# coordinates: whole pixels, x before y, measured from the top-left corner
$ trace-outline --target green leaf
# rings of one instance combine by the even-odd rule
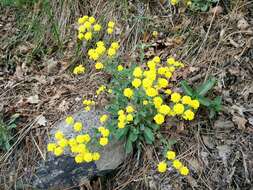
[[[187,81],[183,80],[185,81],[180,82],[182,88],[185,94],[192,97],[194,94],[194,92],[192,88],[188,85]]]
[[[151,144],[153,143],[154,139],[154,135],[151,129],[147,127],[145,127],[144,132],[144,136],[146,143]]]
[[[213,101],[214,108],[216,112],[219,112],[221,110],[222,104],[221,106],[222,102],[222,98],[223,97],[220,96],[216,97]]]
[[[211,89],[212,89],[215,84],[217,80],[214,78],[212,78],[208,80],[204,83],[198,88],[197,88],[196,92],[198,96],[202,96],[206,95],[207,92]]]
[[[124,137],[125,137],[129,129],[128,125],[127,127],[121,129],[117,129],[115,135],[115,137],[119,140],[120,140]]]
[[[137,140],[138,136],[135,132],[134,134],[134,131],[131,131],[129,137],[128,138],[132,141],[130,142],[135,142]]]
[[[131,153],[133,149],[132,142],[130,138],[128,138],[126,144],[125,145],[126,153]]]
[[[210,107],[211,103],[211,102],[212,101],[207,98],[201,96],[199,97],[198,98],[198,99],[200,103],[201,104],[207,107]]]
[[[158,125],[153,123],[149,126],[155,131],[157,130],[161,127]]]

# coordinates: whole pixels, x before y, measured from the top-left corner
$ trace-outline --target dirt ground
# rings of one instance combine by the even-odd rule
[[[167,138],[178,140],[173,148],[178,152],[180,159],[189,166],[191,173],[188,177],[180,177],[174,170],[160,175],[156,170],[156,165],[163,151],[162,147],[158,144],[146,147],[140,158],[136,153],[117,171],[106,179],[94,179],[91,184],[92,189],[161,189],[165,190],[184,189],[202,189],[253,190],[253,185],[253,19],[253,1],[221,1],[220,6],[224,9],[216,15],[213,10],[205,13],[193,13],[184,8],[174,8],[161,1],[143,2],[130,1],[125,4],[111,4],[107,1],[101,1],[93,9],[98,17],[105,13],[118,21],[118,26],[124,35],[120,36],[123,43],[121,52],[127,63],[128,59],[137,59],[137,43],[145,43],[150,45],[145,51],[145,59],[158,55],[164,60],[168,55],[172,55],[184,62],[187,66],[172,79],[176,83],[184,78],[194,86],[203,82],[210,76],[215,76],[219,81],[209,97],[222,96],[222,111],[213,119],[209,119],[208,112],[204,109],[200,110],[196,119],[192,123],[181,122],[171,128],[163,127],[162,132]],[[24,39],[18,23],[14,8],[0,7],[0,109],[4,120],[8,120],[15,113],[19,114],[13,147],[8,152],[0,151],[0,189],[25,189],[22,182],[22,177],[33,173],[36,163],[45,157],[46,152],[43,140],[52,126],[59,120],[81,108],[82,97],[90,97],[94,96],[96,89],[106,77],[100,73],[96,73],[89,64],[87,73],[80,77],[75,77],[69,72],[74,64],[83,58],[75,53],[76,45],[74,30],[74,23],[79,14],[88,14],[87,9],[78,4],[75,14],[68,18],[67,22],[68,30],[62,30],[65,38],[62,49],[55,50],[48,37],[41,47],[49,51],[35,51],[37,45],[28,37]],[[155,30],[159,32],[158,38],[154,38],[151,34]],[[101,106],[106,105],[106,100],[100,99]],[[84,185],[78,189],[86,189]]]

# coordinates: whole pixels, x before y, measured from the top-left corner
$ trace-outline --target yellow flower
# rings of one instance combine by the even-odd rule
[[[167,151],[166,156],[168,160],[174,160],[176,156],[176,155],[175,151]]]
[[[63,154],[64,151],[62,147],[58,147],[54,149],[54,152],[55,156],[59,156]]]
[[[108,117],[109,116],[105,114],[100,117],[100,122],[103,123],[107,121]]]
[[[123,93],[124,95],[125,96],[129,98],[131,98],[133,95],[133,90],[129,88],[125,88]]]
[[[180,161],[176,159],[176,160],[173,161],[173,166],[175,169],[179,169],[183,166],[181,162]]]
[[[165,90],[165,92],[167,95],[171,95],[172,91],[170,89],[166,89],[168,90]]]
[[[162,161],[161,163],[160,161],[157,167],[158,172],[163,173],[167,170],[167,165],[165,161]]]
[[[96,22],[96,19],[95,18],[91,16],[92,17],[89,17],[88,21],[92,24]]]
[[[121,65],[118,65],[117,70],[119,71],[121,71],[125,68]]]
[[[193,100],[190,102],[190,106],[194,109],[198,109],[200,105],[199,101],[197,100]]]
[[[73,138],[72,138],[68,140],[68,144],[72,147],[76,145],[77,145],[77,141]]]
[[[85,153],[83,156],[84,161],[87,162],[91,162],[93,158],[93,155],[90,153]]]
[[[113,57],[116,53],[116,50],[113,48],[109,48],[107,53],[109,57]]]
[[[89,30],[91,27],[91,23],[87,21],[86,21],[83,26],[84,26],[84,28]]]
[[[100,154],[98,152],[94,152],[93,154],[92,152],[92,160],[96,161],[100,159]]]
[[[105,46],[104,42],[103,41],[99,41],[96,43],[97,47],[104,46]]]
[[[134,86],[136,88],[140,87],[142,82],[140,79],[136,78],[132,81],[132,86]]]
[[[158,70],[158,74],[163,75],[165,75],[166,71],[166,68],[164,67],[160,67]]]
[[[107,31],[108,34],[112,34],[113,32],[113,28],[108,28]]]
[[[74,122],[74,120],[72,116],[67,116],[65,120],[65,121],[68,125],[72,125]]]
[[[148,78],[144,78],[142,81],[143,88],[146,88],[144,89],[151,87],[153,83],[153,81],[152,80]]]
[[[82,130],[83,126],[81,122],[76,122],[73,127],[76,132],[78,132]]]
[[[167,105],[161,105],[159,108],[159,113],[166,115],[170,113],[171,110],[169,106]]]
[[[108,89],[108,93],[111,94],[112,94],[112,89]]]
[[[160,88],[164,88],[168,86],[168,81],[166,79],[162,78],[158,78],[158,85]]]
[[[183,104],[190,105],[191,101],[192,101],[190,96],[183,96],[181,100]]]
[[[171,101],[175,103],[179,102],[181,98],[181,95],[178,93],[175,92],[171,94]]]
[[[83,135],[84,137],[84,142],[87,143],[91,140],[91,138],[89,134],[85,134]]]
[[[191,1],[187,1],[187,6],[191,6],[192,4],[192,2]]]
[[[92,103],[92,101],[90,100],[83,100],[83,104],[86,105],[91,105]]]
[[[64,139],[60,139],[62,140],[58,141],[58,145],[63,148],[67,146],[68,144],[68,140]]]
[[[87,151],[87,149],[85,144],[78,144],[77,147],[77,152],[82,153],[88,152]]]
[[[156,70],[155,69],[153,70],[145,71],[144,74],[146,77],[147,78],[153,81],[156,79]]]
[[[84,33],[86,29],[84,25],[80,25],[82,26],[79,26],[78,30],[80,33]]]
[[[194,119],[194,114],[195,116],[194,112],[190,111],[192,110],[187,110],[183,113],[183,117],[185,120],[189,120],[190,121]]]
[[[136,67],[133,72],[133,76],[136,77],[137,77],[137,78],[142,76],[142,71],[141,67]]]
[[[104,137],[108,137],[110,133],[110,131],[109,130],[105,128],[105,129],[101,131],[102,136]]]
[[[78,39],[81,40],[85,39],[84,38],[84,34],[83,33],[79,33],[78,35]]]
[[[84,110],[85,108],[85,111],[90,111],[90,106],[85,106]]]
[[[170,68],[169,66],[169,71],[172,72],[176,71],[175,70],[175,67],[171,66]]]
[[[118,124],[118,128],[120,128],[120,129],[125,127],[125,123],[123,122],[119,122]]]
[[[88,41],[92,39],[92,33],[90,32],[86,32],[84,36],[85,40],[87,40]]]
[[[75,162],[78,163],[82,163],[83,162],[83,158],[82,154],[79,154],[75,156]]]
[[[104,146],[108,144],[108,138],[102,137],[102,139],[101,137],[99,141],[100,145]]]
[[[124,113],[124,111],[123,110],[119,110],[118,113],[118,115],[123,115]]]
[[[162,105],[163,101],[164,100],[160,97],[155,97],[154,99],[153,97],[153,102],[156,108],[158,108]]]
[[[167,78],[171,78],[172,77],[172,73],[170,71],[166,71],[165,76]]]
[[[55,143],[48,143],[47,147],[47,151],[52,152],[54,151],[56,147],[57,147]]]
[[[174,65],[175,61],[176,60],[172,57],[171,57],[167,59],[167,64],[170,65]]]
[[[156,63],[152,60],[147,62],[147,67],[148,65],[149,69],[155,69],[156,67]]]
[[[74,68],[73,73],[76,75],[81,74],[85,72],[85,67],[84,69],[83,65],[78,65],[78,66]]]
[[[77,153],[79,150],[77,143],[76,145],[71,146],[71,152],[73,153]]]
[[[160,61],[161,61],[159,56],[155,56],[153,59],[154,62],[156,63],[160,63]]]
[[[76,138],[76,142],[79,143],[84,143],[85,142],[85,138],[84,135],[77,135]]]
[[[126,118],[128,122],[129,120],[129,122],[133,121],[133,115],[131,114],[127,114]]]
[[[186,167],[181,167],[179,170],[180,174],[184,176],[185,176],[189,174],[189,169]]]
[[[163,123],[164,123],[164,115],[163,115],[159,113],[157,114],[156,114],[154,118],[155,122],[159,125]]]
[[[147,96],[152,97],[157,96],[158,95],[158,91],[154,88],[150,87],[151,88],[146,89],[146,92]]]
[[[55,139],[60,140],[64,138],[64,134],[60,131],[57,131],[55,134]]]
[[[158,32],[157,31],[153,31],[152,33],[153,37],[157,37],[158,36]]]
[[[124,122],[126,120],[126,116],[123,114],[121,115],[119,115],[118,119],[120,122]]]
[[[95,50],[98,55],[103,55],[106,50],[105,46],[98,46]]]
[[[129,113],[131,113],[135,111],[133,107],[131,106],[127,106],[126,108],[126,112]]]
[[[98,70],[100,70],[104,68],[104,66],[101,62],[97,62],[95,65],[95,68]]]
[[[173,107],[173,112],[174,110],[175,114],[179,114],[177,115],[182,114],[184,113],[184,105],[179,103],[177,105],[176,103]]]
[[[115,24],[113,21],[109,21],[108,24],[109,29],[110,28],[114,28]]]
[[[86,20],[84,17],[82,17],[78,19],[78,23],[79,25],[84,23]]]
[[[148,103],[147,99],[146,101],[145,99],[143,102],[143,105],[147,105]]]
[[[170,0],[170,1],[172,5],[176,5],[179,1],[180,0]]]
[[[116,51],[119,47],[119,43],[118,42],[114,42],[111,44],[111,48],[116,49]]]

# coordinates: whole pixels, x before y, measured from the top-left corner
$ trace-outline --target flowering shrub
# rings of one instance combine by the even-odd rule
[[[61,131],[55,132],[55,143],[49,143],[47,148],[57,156],[62,155],[67,148],[71,151],[77,163],[89,162],[99,160],[100,156],[99,152],[94,152],[90,151],[89,147],[91,143],[102,147],[107,145],[112,136],[119,140],[125,139],[125,148],[127,153],[132,152],[133,148],[140,143],[153,144],[160,128],[164,125],[167,118],[172,117],[189,121],[193,120],[200,105],[198,99],[193,99],[189,96],[181,94],[172,90],[172,83],[169,82],[174,72],[178,69],[184,67],[183,63],[176,60],[172,57],[167,58],[167,60],[162,60],[158,55],[140,66],[136,65],[125,67],[121,64],[121,59],[117,56],[117,52],[120,47],[118,42],[107,38],[104,42],[100,39],[104,36],[98,32],[103,32],[103,26],[97,23],[94,17],[84,16],[78,20],[78,39],[85,43],[86,48],[89,61],[94,63],[95,70],[102,70],[112,76],[111,82],[107,85],[102,85],[97,89],[96,94],[99,95],[106,91],[111,98],[111,103],[105,107],[109,115],[101,115],[100,120],[101,126],[97,129],[93,135],[83,132],[83,124],[79,121],[74,121],[73,117],[69,116],[66,119],[66,124],[72,127],[77,134],[75,138],[67,139]],[[187,175],[190,171],[180,161],[176,159],[176,153],[173,151],[168,151],[166,156],[168,161],[163,161],[158,164],[158,172],[165,172],[167,167],[167,162],[172,162],[173,167],[182,175]],[[95,100],[84,99],[83,103],[85,111],[90,111],[95,104]],[[115,23],[111,21],[106,25],[105,35],[112,35],[115,27]],[[85,69],[83,65],[78,65],[72,72],[77,75],[84,73]]]

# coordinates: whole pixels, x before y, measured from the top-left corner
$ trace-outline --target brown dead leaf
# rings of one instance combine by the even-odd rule
[[[246,126],[245,126],[247,122],[248,121],[244,118],[239,116],[234,115],[232,119],[234,123],[238,126],[238,129],[244,130]]]

